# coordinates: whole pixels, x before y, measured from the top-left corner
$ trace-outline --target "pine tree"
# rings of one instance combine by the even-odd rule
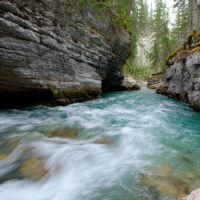
[[[153,45],[148,55],[149,55],[149,58],[151,61],[153,69],[156,71],[162,70],[165,66],[165,61],[166,55],[168,55],[170,53],[171,49],[170,43],[170,39],[169,22],[168,10],[165,3],[164,4],[163,0],[156,0],[156,6],[153,15],[152,27],[154,36],[153,43]]]
[[[172,32],[171,34],[172,46],[174,46],[174,49],[185,41],[186,36],[187,38],[188,30],[188,8],[184,0],[176,9],[176,20],[174,25],[173,26]]]
[[[175,4],[173,5],[176,7],[182,7],[184,4],[188,9],[188,33],[192,32],[193,30],[197,30],[198,28],[198,20],[199,22],[198,17],[199,19],[198,14],[198,0],[174,0]]]

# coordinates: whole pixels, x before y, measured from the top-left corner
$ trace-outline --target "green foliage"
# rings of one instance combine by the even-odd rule
[[[92,7],[96,12],[96,16],[102,18],[104,17],[104,12],[106,12],[112,10],[116,13],[111,17],[113,25],[117,26],[118,27],[122,27],[126,29],[126,31],[130,33],[131,35],[133,32],[133,21],[134,21],[132,13],[131,15],[132,1],[134,0],[78,0],[79,3],[83,6],[89,9],[90,8]]]
[[[93,7],[97,8],[98,11],[102,11],[107,9],[111,7],[113,3],[114,0],[109,0],[105,1],[101,0],[78,0],[78,1],[82,6],[89,7]]]
[[[153,42],[152,49],[151,47],[149,54],[148,52],[148,56],[151,62],[152,67],[154,70],[155,71],[160,71],[164,69],[165,67],[165,61],[167,54],[168,56],[171,51],[170,40],[169,20],[168,11],[166,5],[163,1],[164,0],[156,0],[156,6],[153,15],[152,24],[153,38]]]
[[[132,8],[133,22],[133,34],[131,34],[131,41],[130,58],[129,58],[125,67],[125,73],[129,74],[138,80],[147,80],[151,75],[152,71],[149,65],[148,64],[144,64],[144,66],[140,64],[139,63],[137,55],[138,54],[137,49],[138,43],[140,38],[148,36],[150,33],[150,19],[148,9],[148,5],[146,0],[133,0]]]
[[[175,23],[171,32],[171,44],[173,49],[176,49],[178,45],[179,46],[184,43],[186,36],[187,38],[188,24],[188,7],[185,3],[185,1],[179,1],[177,0],[176,3],[178,3],[176,10],[176,19]]]
[[[129,59],[126,64],[124,68],[124,72],[127,74],[131,75],[134,79],[139,80],[147,81],[150,77],[152,75],[153,71],[150,67],[149,65],[142,65],[142,66],[138,64],[138,63],[131,59]]]

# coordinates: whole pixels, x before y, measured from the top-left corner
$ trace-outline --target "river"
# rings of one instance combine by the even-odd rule
[[[155,93],[151,90],[144,88],[140,91],[120,92],[103,94],[102,99],[61,107],[31,107],[21,110],[13,109],[0,111],[0,200],[172,200],[179,199],[199,187],[200,181],[200,114],[189,109],[186,104]]]

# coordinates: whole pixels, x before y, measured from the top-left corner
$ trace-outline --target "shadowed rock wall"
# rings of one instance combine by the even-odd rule
[[[103,13],[103,17],[96,17],[96,10],[81,7],[77,1],[69,0],[65,2],[58,0],[26,0],[2,0],[0,3],[0,102],[0,107],[15,105],[36,104],[63,105],[98,98],[102,90],[108,91],[121,90],[124,77],[122,69],[125,61],[129,55],[129,36],[127,32],[121,28],[113,26],[112,19],[116,14],[111,10]]]
[[[167,68],[164,73],[164,76],[161,83],[156,87],[155,87],[157,92],[162,94],[166,94],[170,97],[176,98],[189,104],[190,108],[195,110],[200,111],[200,32],[194,32],[189,35],[187,40],[184,45],[170,55],[166,61]]]

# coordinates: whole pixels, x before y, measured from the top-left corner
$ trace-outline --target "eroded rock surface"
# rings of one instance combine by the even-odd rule
[[[164,83],[159,91],[159,93],[167,94],[169,97],[173,97],[185,102],[189,104],[189,106],[195,110],[200,111],[200,32],[192,32],[188,37],[186,43],[177,50],[170,55],[166,62],[167,68],[164,74]]]
[[[23,1],[15,0],[1,0],[0,3],[0,98],[0,106],[35,103],[38,104],[56,104],[65,105],[70,103],[79,102],[91,99],[98,98],[102,90],[110,91],[122,89],[122,85],[124,77],[122,69],[125,61],[129,55],[129,35],[125,30],[119,27],[115,27],[112,22],[112,17],[116,14],[111,10],[104,13],[102,18],[96,17],[96,10],[81,7],[77,1],[71,0],[66,1],[40,0],[42,1],[34,0]]]
[[[164,78],[165,83],[164,84],[168,94],[171,97],[175,97],[189,104],[190,107],[196,110],[200,111],[200,53],[198,52],[194,52],[196,53],[191,54],[187,59],[173,65],[168,68],[165,73]]]

